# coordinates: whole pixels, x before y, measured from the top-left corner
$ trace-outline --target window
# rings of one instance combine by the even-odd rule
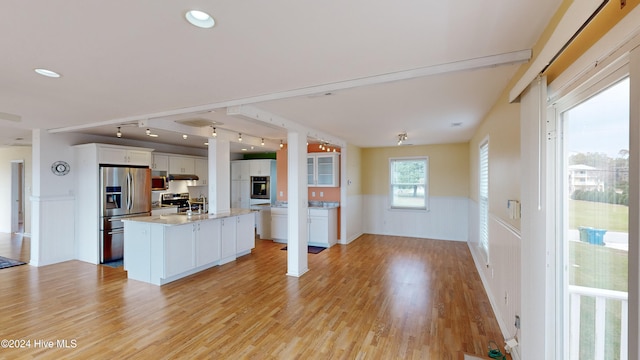
[[[629,107],[630,102],[629,77],[619,80],[619,75],[615,73],[583,92],[582,97],[570,98],[557,106],[558,114],[560,153],[558,168],[561,183],[557,221],[562,252],[562,307],[563,311],[564,359],[623,359],[627,357],[628,326],[628,308],[629,220]]]
[[[479,157],[480,155],[479,164],[479,217],[480,215],[479,224],[479,246],[485,257],[485,260],[488,265],[489,259],[489,247],[488,224],[488,212],[489,204],[488,200],[489,192],[489,143],[486,139],[480,146]]]
[[[427,205],[428,189],[427,185],[428,165],[428,157],[417,157],[415,158],[399,158],[390,160],[390,200],[392,209],[412,209],[427,210]]]

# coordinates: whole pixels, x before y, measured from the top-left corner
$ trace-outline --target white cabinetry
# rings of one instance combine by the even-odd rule
[[[169,168],[169,157],[168,155],[158,154],[153,154],[153,157],[151,166],[152,170],[157,171],[161,171],[168,172]]]
[[[339,187],[339,153],[313,153],[307,155],[307,161],[308,183],[309,186],[322,187]]]
[[[280,208],[272,207],[271,210],[271,238],[273,241],[286,243],[288,238],[288,208]]]
[[[169,156],[169,174],[195,174],[195,160],[193,157],[173,156]]]
[[[236,216],[236,237],[237,241],[236,246],[236,252],[237,256],[241,256],[250,253],[251,249],[255,248],[255,214]]]
[[[184,225],[167,227],[165,230],[164,243],[165,262],[164,267],[164,278],[168,278],[187,271],[194,267],[194,244],[193,240],[196,224],[188,224]]]
[[[221,241],[221,259],[220,263],[223,264],[232,261],[236,258],[236,223],[237,221],[235,217],[231,217],[227,218],[221,219],[220,227]]]
[[[249,176],[270,176],[271,172],[271,164],[273,160],[266,159],[264,160],[249,160]]]
[[[198,227],[195,239],[195,263],[196,267],[219,261],[221,257],[220,230],[220,226],[221,220],[215,220],[211,221],[206,221],[198,222]]]
[[[309,208],[308,219],[308,241],[309,245],[327,247],[329,247],[337,243],[337,208]]]
[[[243,160],[237,160],[231,162],[231,180],[250,180],[250,166],[249,161]]]
[[[337,208],[309,208],[307,220],[308,222],[308,244],[315,246],[329,247],[337,243]],[[271,208],[271,237],[273,241],[286,243],[288,239],[288,208],[274,208]]]
[[[151,162],[151,149],[138,149],[125,147],[105,145],[98,145],[98,161],[100,164],[121,165],[150,166]]]
[[[198,177],[199,178],[198,183],[198,185],[208,185],[208,159],[196,158],[195,161],[195,173]]]

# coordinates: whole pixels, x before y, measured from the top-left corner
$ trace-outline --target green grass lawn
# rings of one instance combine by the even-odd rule
[[[586,226],[618,232],[628,232],[628,206],[577,200],[569,200],[569,229],[576,229],[580,226]]]

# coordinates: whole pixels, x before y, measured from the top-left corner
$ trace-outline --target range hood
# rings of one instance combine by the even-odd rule
[[[169,174],[169,177],[168,175],[167,180],[171,181],[172,180],[199,180],[199,178],[197,175],[193,174]]]

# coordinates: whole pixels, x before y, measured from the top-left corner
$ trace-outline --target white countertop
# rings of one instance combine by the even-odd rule
[[[189,224],[195,222],[224,218],[248,214],[253,212],[256,210],[233,208],[229,213],[219,214],[193,214],[189,216],[184,213],[168,214],[164,215],[144,216],[127,218],[121,219],[124,221],[138,222],[159,224],[168,226]]]

